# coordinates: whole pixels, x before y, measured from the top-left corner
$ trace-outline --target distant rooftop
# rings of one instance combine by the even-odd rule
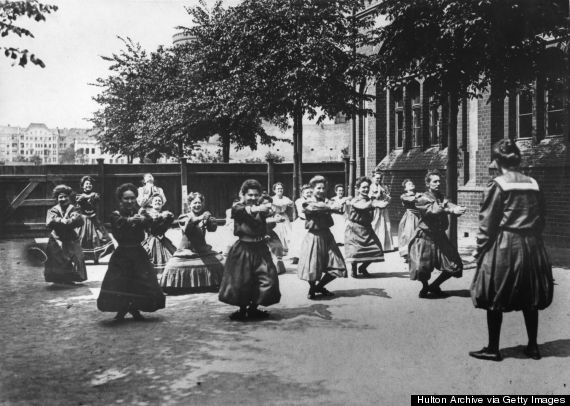
[[[29,131],[34,129],[50,131],[48,127],[43,123],[30,123],[28,127],[27,127],[25,131]]]

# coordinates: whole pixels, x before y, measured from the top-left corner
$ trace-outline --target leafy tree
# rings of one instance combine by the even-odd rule
[[[79,148],[79,149],[75,151],[75,163],[84,164],[88,162],[88,159],[83,148]]]
[[[568,2],[564,0],[488,0],[474,1],[446,0],[424,0],[420,2],[412,0],[382,0],[378,9],[386,18],[387,24],[376,31],[378,43],[377,61],[378,79],[388,87],[400,86],[411,76],[429,78],[442,103],[447,106],[448,157],[446,186],[448,198],[455,202],[457,198],[457,118],[460,101],[464,98],[478,97],[491,87],[491,97],[502,101],[506,94],[535,78],[541,67],[541,56],[549,39],[568,36]],[[456,240],[456,222],[450,228],[452,240]]]
[[[211,133],[209,124],[195,108],[196,100],[192,75],[187,73],[186,66],[189,62],[181,48],[167,48],[161,47],[149,54],[138,44],[127,38],[124,42],[126,48],[119,53],[103,59],[112,63],[109,69],[113,72],[109,77],[97,79],[94,85],[100,87],[103,91],[93,99],[101,106],[91,120],[101,130],[96,137],[107,153],[127,155],[129,163],[135,156],[155,160],[163,154],[178,156],[184,156],[190,154],[195,143],[208,137]]]
[[[219,148],[212,152],[206,149],[194,148],[191,153],[188,161],[198,163],[208,163],[223,162],[222,156],[222,152]]]
[[[36,0],[14,1],[0,0],[0,37],[4,38],[10,35],[16,35],[19,37],[28,37],[35,38],[30,30],[15,24],[17,20],[23,17],[27,17],[36,21],[44,21],[46,15],[58,10],[58,6],[43,4]],[[1,46],[5,56],[17,61],[20,66],[25,67],[28,61],[43,68],[45,67],[44,62],[26,49],[22,49],[10,46]]]
[[[42,164],[42,158],[38,155],[33,155],[33,156],[29,158],[29,162],[31,162],[35,165],[37,166]]]
[[[76,154],[75,150],[74,145],[69,145],[62,153],[60,157],[60,164],[71,163],[75,163]]]
[[[270,151],[269,151],[265,154],[264,158],[266,162],[278,163],[282,163],[285,159],[282,155],[274,153]]]
[[[223,161],[229,163],[230,145],[238,149],[248,147],[255,151],[258,143],[270,145],[277,140],[284,141],[267,134],[263,126],[258,95],[252,92],[247,86],[235,81],[240,79],[228,62],[228,58],[231,54],[232,38],[227,36],[227,24],[231,21],[233,10],[224,9],[218,1],[210,11],[202,1],[200,6],[187,9],[195,25],[191,28],[180,27],[193,39],[180,48],[189,58],[186,75],[194,78],[194,85],[197,96],[193,101],[200,114],[209,124],[210,132],[219,134]],[[285,120],[272,120],[283,129],[288,126]]]
[[[146,152],[146,146],[141,146],[137,138],[136,125],[142,118],[142,111],[144,104],[144,96],[140,90],[140,76],[145,64],[148,60],[147,54],[140,45],[127,38],[124,42],[126,49],[109,57],[103,56],[102,59],[111,63],[110,70],[115,73],[105,78],[98,78],[94,85],[99,87],[103,90],[94,99],[101,107],[91,120],[96,128],[101,130],[95,136],[105,152],[126,155],[129,163],[134,157]]]
[[[228,76],[227,80],[219,80],[209,89],[218,101],[220,109],[227,104],[229,110],[238,113],[252,108],[262,116],[282,121],[293,120],[294,166],[294,195],[298,195],[301,177],[303,117],[317,118],[318,122],[342,112],[349,114],[360,112],[359,103],[368,97],[357,92],[355,84],[361,81],[369,72],[369,59],[365,54],[356,53],[355,49],[368,44],[366,30],[372,26],[373,18],[369,16],[358,19],[353,18],[353,12],[362,6],[360,0],[323,1],[319,0],[245,0],[219,17],[207,21],[213,24],[220,40],[211,44],[211,54],[216,53],[217,62],[203,68],[219,70],[219,77]]]

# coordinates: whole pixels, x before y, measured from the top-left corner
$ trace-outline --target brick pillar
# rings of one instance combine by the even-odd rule
[[[504,100],[491,99],[491,113],[491,145],[498,141],[504,138],[505,132],[505,123],[504,104]]]
[[[477,119],[478,134],[476,160],[476,177],[477,185],[482,186],[486,185],[490,178],[488,167],[491,161],[491,111],[491,105],[488,101],[489,93],[484,93],[482,98],[477,103],[478,121]]]

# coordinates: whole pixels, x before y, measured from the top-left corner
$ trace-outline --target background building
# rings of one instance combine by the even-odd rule
[[[499,102],[489,100],[488,92],[476,100],[463,100],[459,108],[458,127],[458,203],[467,206],[469,211],[458,220],[458,236],[473,237],[478,229],[478,213],[485,186],[492,177],[488,167],[491,161],[492,144],[503,138],[515,139],[523,155],[522,170],[537,179],[546,199],[548,212],[545,238],[550,247],[567,248],[567,242],[570,237],[570,183],[569,134],[570,112],[569,93],[570,73],[563,69],[563,59],[568,56],[555,46],[546,50],[547,70],[541,73],[527,90],[519,92]],[[428,169],[437,169],[442,172],[444,182],[447,159],[446,112],[432,99],[429,80],[412,79],[399,88],[387,90],[380,88],[373,82],[367,83],[364,90],[377,98],[367,106],[376,113],[374,117],[358,116],[355,128],[357,142],[355,146],[357,175],[371,174],[375,169],[383,172],[393,199],[389,208],[393,226],[397,224],[403,213],[398,197],[403,193],[402,181],[408,177],[414,181],[419,191],[425,190],[424,175]],[[378,2],[371,1],[369,7]]]

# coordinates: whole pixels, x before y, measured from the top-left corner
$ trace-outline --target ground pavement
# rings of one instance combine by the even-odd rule
[[[265,321],[243,323],[230,321],[227,316],[235,309],[219,302],[215,293],[167,297],[166,309],[148,315],[147,322],[112,322],[113,314],[97,312],[96,299],[106,265],[88,266],[89,281],[75,287],[62,287],[44,283],[41,268],[31,266],[20,256],[26,241],[0,241],[0,405],[155,405],[409,405],[411,394],[570,394],[570,299],[566,293],[570,288],[570,271],[557,267],[554,272],[556,283],[554,304],[540,314],[539,344],[544,358],[539,361],[529,360],[522,354],[526,339],[522,313],[505,314],[501,344],[504,361],[499,363],[480,361],[467,356],[468,350],[479,350],[486,342],[485,312],[473,308],[468,291],[474,268],[469,263],[462,279],[452,279],[443,286],[452,296],[445,299],[418,299],[419,284],[409,281],[407,270],[397,253],[386,254],[386,262],[370,266],[373,278],[335,280],[330,286],[336,297],[312,301],[306,300],[307,284],[297,278],[292,267],[280,278],[282,302],[270,308],[271,318]]]

